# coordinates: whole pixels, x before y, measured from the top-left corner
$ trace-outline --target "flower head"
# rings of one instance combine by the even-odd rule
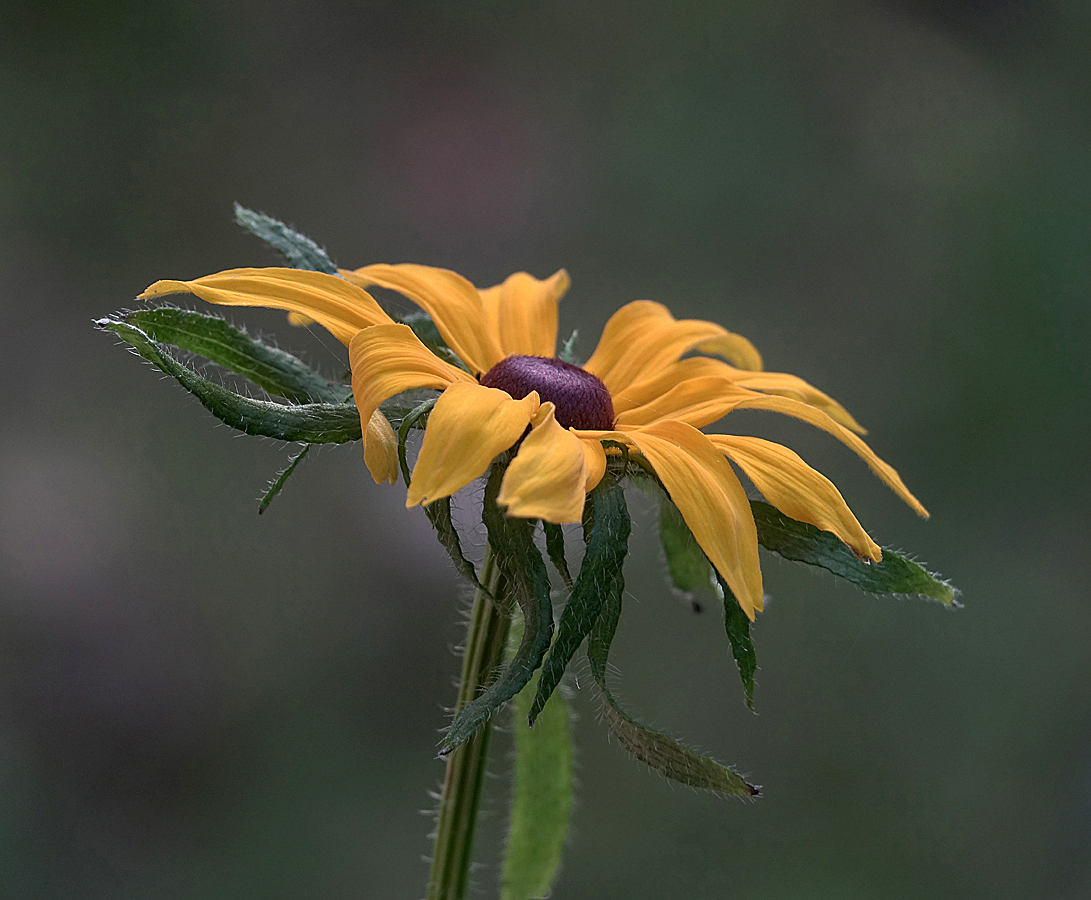
[[[379,405],[403,391],[425,387],[442,391],[430,415],[408,490],[407,507],[450,496],[485,473],[495,457],[516,446],[496,501],[512,516],[559,523],[580,522],[586,496],[604,476],[608,452],[620,445],[662,483],[701,547],[751,619],[763,603],[756,528],[746,493],[731,463],[737,465],[770,502],[788,516],[833,533],[861,558],[878,561],[883,553],[861,526],[834,485],[785,446],[757,438],[700,431],[738,409],[759,409],[786,414],[825,430],[861,456],[878,476],[923,517],[928,514],[891,467],[876,456],[860,437],[864,429],[834,400],[793,375],[762,371],[762,358],[748,340],[708,321],[675,319],[664,305],[648,301],[631,302],[612,315],[592,356],[582,367],[557,358],[558,305],[570,282],[563,269],[544,281],[518,272],[496,287],[480,290],[455,272],[416,265],[374,265],[336,275],[292,269],[235,269],[192,281],[158,281],[140,296],[150,298],[187,291],[215,304],[274,307],[317,321],[348,347],[354,397],[362,420],[366,464],[377,482],[397,480],[397,440]],[[372,285],[397,291],[427,312],[461,367],[432,352],[408,326],[394,321],[366,290]]]

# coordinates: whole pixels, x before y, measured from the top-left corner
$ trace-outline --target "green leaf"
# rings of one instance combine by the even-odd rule
[[[650,729],[632,718],[620,708],[607,686],[607,667],[610,647],[620,618],[624,584],[623,579],[619,574],[591,634],[588,649],[588,658],[601,695],[603,719],[617,740],[635,757],[668,778],[686,785],[728,795],[751,798],[759,795],[761,788],[748,783],[734,771],[686,747],[668,736]]]
[[[487,591],[479,580],[473,564],[464,554],[456,527],[453,522],[450,497],[444,497],[431,503],[424,507],[425,513],[436,532],[438,540],[449,556],[458,571],[479,589]],[[408,465],[406,443],[410,429],[415,428],[423,429],[430,413],[436,402],[436,397],[423,402],[406,414],[402,419],[397,432],[399,459],[400,466],[406,485],[410,484],[411,476]]]
[[[570,711],[564,696],[559,692],[554,694],[541,712],[532,730],[527,721],[536,685],[535,678],[513,698],[515,762],[514,790],[502,878],[501,900],[529,900],[547,895],[560,863],[573,803],[573,754],[569,728]]]
[[[751,506],[757,527],[758,539],[763,546],[791,560],[822,567],[867,591],[878,594],[918,595],[936,600],[949,607],[958,607],[958,591],[950,584],[906,557],[884,547],[882,560],[877,563],[865,562],[854,555],[850,549],[835,536],[812,525],[789,518],[768,503],[753,500]]]
[[[572,590],[573,580],[568,568],[565,550],[565,539],[562,527],[555,523],[543,521],[543,528],[546,540],[547,553],[553,565],[560,575],[567,589]]]
[[[299,463],[308,453],[312,445],[307,444],[295,456],[290,459],[289,464],[276,477],[269,487],[259,503],[258,510],[259,515],[263,514],[275,497],[279,494],[287,480],[294,472]]]
[[[286,404],[244,397],[199,375],[173,358],[165,346],[156,342],[142,330],[121,319],[106,318],[95,321],[98,327],[122,337],[141,356],[174,378],[219,419],[234,428],[251,435],[270,437],[289,442],[312,443],[342,443],[361,439],[360,415],[353,404],[312,403],[308,404]]]
[[[221,317],[168,306],[130,312],[122,318],[125,322],[141,330],[154,341],[174,345],[184,350],[201,355],[223,368],[247,378],[263,390],[297,403],[344,403],[351,399],[351,387],[333,383],[291,354],[263,343]]]
[[[455,717],[441,747],[441,754],[448,752],[471,735],[500,706],[525,687],[540,664],[552,638],[553,626],[548,571],[533,539],[534,523],[530,520],[508,517],[497,505],[496,500],[505,469],[502,465],[494,464],[486,486],[483,509],[483,520],[505,584],[508,597],[517,603],[523,615],[524,634],[516,653],[504,671],[487,690],[461,710]]]
[[[673,584],[679,590],[689,594],[701,590],[713,592],[712,581],[713,569],[704,552],[700,547],[676,506],[665,493],[660,492],[660,534]]]
[[[317,271],[336,275],[338,270],[325,251],[312,240],[273,218],[246,208],[236,203],[234,209],[235,220],[240,225],[278,250],[293,268]]]
[[[726,631],[732,651],[743,685],[745,702],[749,709],[754,710],[753,698],[757,665],[755,649],[750,633],[751,622],[723,578],[717,571],[716,575],[723,594]]]
[[[587,540],[587,547],[578,577],[559,620],[556,637],[545,661],[530,715],[531,726],[562,678],[569,662],[598,619],[601,611],[621,573],[626,556],[631,525],[621,484],[607,475],[592,492],[587,501],[588,518],[593,520]]]

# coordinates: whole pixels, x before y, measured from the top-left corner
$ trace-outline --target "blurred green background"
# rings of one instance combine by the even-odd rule
[[[834,480],[879,543],[907,549],[962,587],[965,610],[868,596],[821,573],[766,559],[767,610],[758,618],[758,716],[747,713],[717,611],[693,615],[667,590],[653,512],[636,500],[628,601],[615,651],[620,696],[647,719],[737,766],[766,788],[755,805],[680,790],[623,756],[596,720],[583,677],[575,690],[580,798],[556,898],[1085,898],[1091,896],[1091,633],[1088,446],[1091,391],[1091,7],[1081,0],[446,3],[144,0],[27,3],[0,4],[0,639],[0,896],[19,898],[416,898],[423,894],[437,736],[450,703],[465,596],[421,512],[403,510],[404,490],[373,485],[353,445],[314,452],[263,518],[255,501],[291,448],[231,434],[184,393],[91,326],[158,278],[186,278],[277,259],[230,220],[233,200],[292,222],[345,265],[411,261],[451,267],[486,285],[517,269],[571,272],[561,331],[578,327],[585,358],[612,310],[637,297],[665,301],[678,316],[715,319],[755,341],[770,368],[799,374],[844,402],[934,515],[922,523],[839,444],[805,426],[755,412],[725,425],[785,441]],[[475,896],[493,897],[508,771],[501,739],[489,791]],[[281,314],[238,311],[235,320],[272,334],[333,376],[345,370],[340,346],[286,326]],[[460,501],[468,521],[480,491]]]

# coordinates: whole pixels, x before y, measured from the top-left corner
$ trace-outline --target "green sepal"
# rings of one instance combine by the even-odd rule
[[[221,317],[170,306],[163,306],[126,313],[122,318],[124,322],[141,330],[154,341],[164,344],[172,344],[183,350],[200,355],[229,371],[245,377],[263,390],[296,403],[346,403],[351,399],[351,387],[331,382],[292,354],[266,344]]]
[[[281,253],[292,268],[316,271],[336,275],[338,270],[326,252],[313,241],[278,220],[266,215],[246,208],[237,203],[234,207],[234,217],[238,224],[269,244]]]
[[[603,719],[618,742],[636,758],[666,777],[686,785],[728,795],[752,798],[760,795],[760,787],[750,784],[734,771],[686,747],[668,736],[653,730],[636,721],[620,708],[607,686],[607,667],[610,647],[620,618],[624,583],[620,573],[609,593],[599,618],[591,632],[587,654],[593,675],[599,687]]]
[[[660,493],[660,535],[672,582],[679,591],[689,594],[699,590],[713,592],[713,569],[704,552],[700,547],[676,506],[664,493]]]
[[[588,534],[586,551],[579,573],[558,623],[556,637],[543,665],[536,696],[530,710],[529,723],[533,726],[538,715],[561,680],[569,662],[598,619],[604,604],[622,573],[631,527],[623,490],[619,482],[607,475],[590,494],[585,505],[586,515],[593,523]]]
[[[543,521],[543,527],[545,538],[547,553],[554,567],[562,579],[567,589],[571,591],[573,584],[573,580],[568,567],[565,549],[565,541],[563,529],[559,524]]]
[[[880,594],[915,595],[937,600],[949,607],[959,607],[957,589],[937,575],[930,573],[915,562],[892,550],[883,547],[881,562],[866,562],[860,559],[837,537],[812,525],[789,518],[767,502],[752,500],[751,505],[757,529],[758,539],[762,546],[789,559],[821,567],[871,593]]]
[[[355,405],[322,403],[288,404],[245,397],[204,378],[172,357],[165,346],[156,342],[142,330],[122,320],[107,317],[94,322],[100,329],[114,333],[130,344],[138,354],[174,378],[197,398],[215,416],[226,424],[247,434],[274,438],[288,442],[311,443],[344,443],[361,439],[360,419]]]
[[[521,611],[524,623],[523,637],[512,659],[494,683],[455,716],[441,746],[441,754],[445,754],[467,739],[504,703],[525,687],[539,666],[552,638],[553,626],[549,576],[543,559],[534,541],[534,521],[509,517],[499,508],[496,501],[505,469],[503,465],[494,463],[486,487],[483,508],[483,520],[488,532],[488,539],[502,573],[508,597],[515,600]]]
[[[561,692],[555,692],[540,714],[532,731],[527,720],[536,686],[537,675],[512,700],[515,765],[513,797],[501,881],[501,900],[527,900],[546,896],[560,864],[573,803],[573,753],[569,727],[570,713],[567,701]],[[511,635],[514,641],[521,627],[514,624]]]
[[[577,364],[575,357],[575,346],[578,336],[578,329],[574,330],[569,338],[563,342],[558,358],[565,362],[573,364]]]
[[[753,699],[757,666],[755,649],[750,632],[751,623],[724,579],[717,571],[716,575],[723,597],[726,632],[743,685],[745,703],[753,712],[754,706]]]
[[[479,579],[473,563],[465,556],[457,530],[452,517],[450,497],[443,497],[424,506],[424,510],[437,535],[440,544],[448,554],[457,571],[474,584],[476,588],[489,593]],[[438,398],[433,398],[423,402],[404,415],[399,425],[397,435],[400,468],[407,488],[410,484],[411,476],[408,465],[406,443],[409,431],[413,428],[424,429],[428,417]]]
[[[289,463],[275,478],[259,502],[258,511],[259,515],[263,514],[275,497],[279,494],[287,480],[294,472],[298,465],[308,453],[312,445],[307,444],[294,456],[290,459]]]

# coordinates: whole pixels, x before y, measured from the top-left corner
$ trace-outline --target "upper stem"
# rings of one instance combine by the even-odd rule
[[[491,724],[489,719],[472,736],[448,754],[445,777],[439,804],[433,860],[428,885],[427,900],[464,900],[468,885],[474,834],[487,763]],[[505,658],[510,622],[510,611],[504,604],[503,578],[490,547],[486,547],[481,578],[485,591],[479,588],[475,593],[464,651],[456,713],[477,696],[492,679]]]

